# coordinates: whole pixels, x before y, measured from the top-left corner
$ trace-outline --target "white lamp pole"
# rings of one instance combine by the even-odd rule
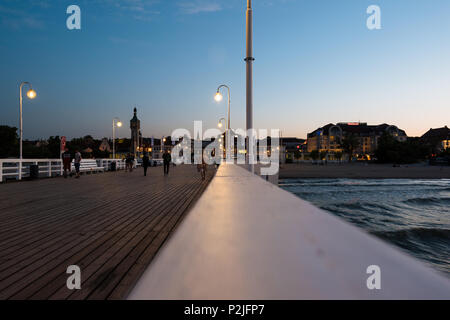
[[[223,124],[222,126],[222,121],[225,122],[225,128],[228,128],[227,121],[225,118],[220,118],[218,123],[218,127],[221,128],[222,128]],[[226,131],[225,129],[225,139],[227,138]],[[222,154],[223,156],[223,150],[221,150]],[[228,143],[227,145],[227,150],[228,148]],[[224,142],[225,144],[225,141]]]
[[[121,127],[122,125],[122,123],[119,118],[115,117],[112,122],[113,132],[113,160],[115,160],[115,138],[116,140],[115,133],[115,128],[117,127]]]
[[[231,97],[231,92],[230,88],[226,85],[220,85],[217,90],[216,97],[215,96],[216,101],[220,101],[222,100],[222,96],[220,93],[220,89],[225,88],[228,90],[228,114],[227,129],[230,129],[230,115]]]
[[[23,103],[22,90],[25,85],[29,85],[30,89],[27,93],[27,97],[30,99],[34,99],[36,97],[36,93],[32,88],[31,84],[28,82],[23,82],[20,84],[19,93],[19,101],[20,125],[20,152],[19,173],[19,180],[21,180],[22,176],[22,169],[23,149],[23,111],[22,105]]]
[[[223,97],[222,96],[219,89],[226,88],[228,92],[228,119],[226,127],[227,127],[226,133],[227,153],[227,158],[231,157],[230,142],[229,136],[230,134],[230,120],[231,100],[231,92],[230,88],[226,85],[220,85],[217,90],[215,98],[216,101],[221,101]]]

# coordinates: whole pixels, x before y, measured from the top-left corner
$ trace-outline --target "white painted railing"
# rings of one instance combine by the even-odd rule
[[[38,165],[39,171],[39,177],[50,177],[61,176],[63,173],[63,168],[61,159],[22,159],[24,160],[16,159],[0,159],[0,183],[8,179],[12,179],[21,180],[30,176],[30,165]],[[104,167],[106,172],[110,170],[112,162],[116,162],[116,170],[121,170],[125,169],[125,161],[121,160],[105,159],[96,159],[97,163],[99,167]]]
[[[97,159],[97,163],[99,167],[104,167],[105,169],[105,171],[109,171],[111,167],[111,163],[116,162],[116,170],[124,170],[126,165],[124,160],[119,159],[113,160],[115,159]]]
[[[450,299],[450,280],[403,252],[332,215],[321,210],[238,166],[223,164],[203,195],[159,252],[129,295],[128,299],[235,299],[239,300],[268,299]],[[380,289],[371,287],[380,283]]]
[[[39,175],[41,176],[50,177],[57,176],[62,174],[62,167],[60,159],[23,159],[22,161],[19,159],[0,159],[0,182],[2,182],[8,178],[14,178],[20,181],[22,178],[29,177],[31,165],[39,165]]]

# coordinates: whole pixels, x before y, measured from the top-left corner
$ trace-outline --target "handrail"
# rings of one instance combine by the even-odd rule
[[[129,295],[128,299],[235,299],[240,300],[269,299],[450,299],[450,280],[400,250],[348,223],[319,209],[295,196],[235,165],[222,164],[208,188],[171,237],[161,249]],[[378,268],[380,289],[371,285]]]
[[[39,173],[44,174],[48,177],[50,177],[58,175],[62,175],[62,164],[60,159],[0,159],[0,183],[4,181],[2,180],[7,177],[14,177],[18,180],[28,176],[29,174],[27,170],[29,170],[29,166],[27,164],[39,165]],[[22,170],[21,174],[19,174],[19,170]]]
[[[28,177],[29,173],[29,164],[39,164],[39,174],[44,175],[47,177],[60,176],[63,174],[63,168],[61,159],[21,159],[23,160],[12,158],[14,159],[0,159],[0,184],[6,178],[15,178],[18,180]],[[104,167],[106,171],[110,170],[110,166],[112,162],[116,162],[116,169],[121,170],[125,169],[125,162],[120,159],[95,159],[99,167]],[[19,175],[20,168],[22,168],[22,175]]]

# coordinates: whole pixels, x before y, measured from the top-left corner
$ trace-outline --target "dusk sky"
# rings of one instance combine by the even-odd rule
[[[130,137],[129,123],[133,108],[137,107],[144,137],[168,135],[176,128],[193,129],[193,120],[204,120],[204,128],[216,127],[218,119],[226,116],[226,99],[219,104],[213,100],[218,84],[228,84],[232,91],[231,127],[245,129],[245,0],[78,0],[64,1],[0,0],[0,125],[18,126],[18,87],[21,81],[30,81],[39,96],[33,101],[24,98],[24,137],[30,139],[61,135],[71,138],[90,134],[97,138],[110,137],[112,118],[119,117],[126,125],[116,133],[121,137]],[[387,123],[396,125],[412,136],[423,135],[428,129],[450,125],[450,0],[254,0],[254,123],[256,128],[280,128],[285,136],[305,137],[308,132],[328,123],[361,121],[371,124]],[[66,9],[71,3],[81,7],[82,29],[69,31],[66,27]],[[368,6],[373,4],[381,6],[382,30],[369,30],[366,25]]]

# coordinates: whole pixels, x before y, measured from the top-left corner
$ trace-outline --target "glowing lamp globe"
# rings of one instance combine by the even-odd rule
[[[221,93],[219,92],[217,92],[214,98],[217,102],[218,102],[222,101],[223,97]]]
[[[27,97],[30,99],[34,99],[35,98],[37,94],[36,93],[32,88],[31,91],[30,89],[27,93]]]

